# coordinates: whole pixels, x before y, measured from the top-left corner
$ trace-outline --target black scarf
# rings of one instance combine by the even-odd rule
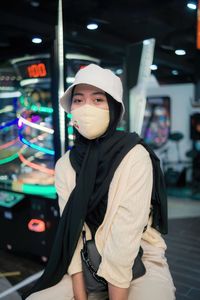
[[[85,221],[87,222],[93,234],[101,223],[104,217],[107,205],[107,199],[109,187],[115,172],[120,163],[124,157],[136,144],[141,143],[148,151],[152,160],[153,168],[153,189],[152,193],[153,215],[153,226],[162,233],[167,233],[167,201],[162,173],[160,169],[159,160],[154,153],[141,139],[136,133],[131,133],[119,132],[111,130],[105,136],[95,140],[89,141],[83,138],[78,139],[75,146],[70,153],[70,160],[72,165],[76,172],[76,185],[70,195],[61,217],[51,254],[48,263],[42,276],[36,283],[32,290],[25,297],[32,293],[52,286],[58,283],[66,273],[69,266],[75,250]]]

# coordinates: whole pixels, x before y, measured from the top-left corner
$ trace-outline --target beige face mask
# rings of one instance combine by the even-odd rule
[[[108,110],[97,108],[91,105],[86,104],[86,105],[81,106],[81,107],[71,111],[72,116],[72,120],[74,127],[78,130],[81,135],[90,140],[94,139],[99,137],[105,133],[108,127],[110,119],[109,114],[109,110]]]

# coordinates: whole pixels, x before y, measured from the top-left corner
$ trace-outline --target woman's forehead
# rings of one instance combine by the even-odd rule
[[[94,93],[99,92],[105,94],[105,92],[99,88],[96,87],[88,84],[77,84],[74,89],[74,93],[75,93],[79,92],[77,93],[88,92],[92,93],[96,92]]]

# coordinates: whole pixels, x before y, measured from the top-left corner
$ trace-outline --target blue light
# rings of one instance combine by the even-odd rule
[[[18,118],[15,119],[15,120],[8,122],[3,125],[0,126],[0,130],[4,129],[5,128],[11,126],[15,124],[17,124],[18,120]]]
[[[19,136],[19,137],[21,141],[21,142],[25,144],[31,148],[35,149],[44,153],[51,155],[55,155],[55,151],[53,150],[48,149],[43,147],[41,147],[28,141],[20,135]]]

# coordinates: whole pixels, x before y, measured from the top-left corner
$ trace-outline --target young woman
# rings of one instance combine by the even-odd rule
[[[122,85],[120,79],[108,69],[104,69],[92,63],[77,73],[73,84],[66,91],[60,102],[66,112],[71,112],[76,135],[75,146],[57,161],[56,168],[55,184],[59,198],[59,204],[62,215],[50,259],[43,275],[38,281],[27,299],[32,300],[54,299],[63,300],[71,299],[80,300],[101,300],[105,299],[116,300],[143,300],[154,299],[171,300],[175,299],[175,290],[165,256],[166,245],[161,234],[167,233],[167,209],[163,178],[160,168],[158,159],[153,152],[136,133],[129,133],[116,131],[117,125],[124,112],[124,106],[122,100]],[[97,290],[91,291],[87,285],[80,252],[83,247],[82,233],[86,232],[86,240],[93,240],[101,257],[96,276],[107,283],[107,288],[101,292]]]

